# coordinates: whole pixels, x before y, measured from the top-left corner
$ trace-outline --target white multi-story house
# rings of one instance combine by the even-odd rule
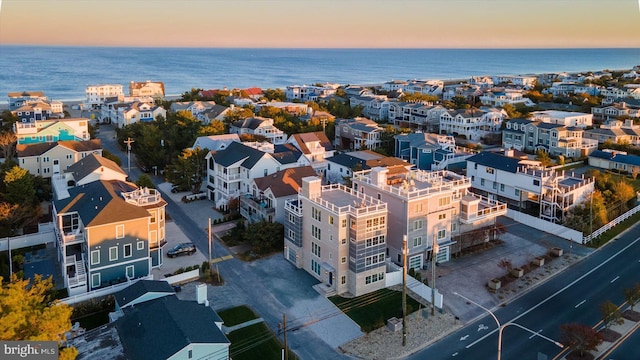
[[[284,224],[285,218],[285,214],[284,205],[287,200],[296,199],[304,177],[317,176],[316,170],[309,166],[304,166],[286,169],[276,172],[270,175],[249,180],[249,184],[250,192],[240,196],[240,213],[248,223],[253,223],[262,221],[275,222]]]
[[[51,182],[55,199],[63,199],[69,197],[69,189],[78,186],[82,186],[95,181],[104,180],[110,180],[127,181],[128,174],[114,162],[95,153],[91,153],[75,162],[75,163],[69,166],[61,173],[52,177]]]
[[[391,101],[384,97],[380,97],[368,102],[368,103],[363,110],[363,115],[372,120],[388,120],[389,116],[389,109],[391,105],[395,103],[395,101]]]
[[[627,98],[640,99],[640,84],[626,84],[622,88],[616,87],[608,87],[601,91],[601,95],[610,101],[614,101],[616,99],[622,99]]]
[[[382,84],[382,89],[388,92],[397,91],[403,92],[405,88],[409,83],[408,81],[396,80],[392,80],[386,82]]]
[[[313,85],[301,85],[303,86],[295,85],[287,86],[285,90],[285,96],[288,101],[299,100],[303,102],[310,101],[317,101],[319,98],[329,96],[335,94],[340,84],[331,84],[327,83],[321,86]]]
[[[36,176],[41,176],[46,179],[51,177],[64,171],[73,164],[91,154],[102,155],[102,146],[100,138],[84,141],[66,141],[48,142],[29,144],[20,144],[16,145],[18,165]]]
[[[270,118],[258,117],[252,117],[236,121],[230,125],[229,132],[241,135],[244,134],[257,135],[264,136],[269,141],[275,145],[285,144],[288,136],[281,130],[274,126],[274,120]]]
[[[594,107],[591,108],[591,111],[595,118],[605,121],[614,120],[620,117],[627,116],[631,118],[640,118],[640,104],[631,103],[623,102],[617,102],[610,105],[606,105]]]
[[[8,96],[9,110],[11,111],[15,110],[25,105],[32,103],[47,102],[47,98],[43,91],[26,91],[22,92],[11,92],[6,95]]]
[[[565,96],[577,94],[599,95],[601,91],[602,87],[597,85],[561,81],[563,82],[554,82],[550,88],[543,90],[544,93],[549,93],[555,96]]]
[[[100,106],[104,103],[106,99],[112,97],[116,97],[124,95],[123,90],[123,85],[117,84],[101,84],[97,85],[90,85],[85,88],[85,100],[83,106],[91,108],[96,108]]]
[[[587,156],[598,148],[598,141],[582,137],[585,129],[574,127],[567,127],[563,125],[523,119],[514,119],[507,122],[502,134],[502,146],[507,149],[513,149],[532,152],[541,149],[553,156],[561,155],[572,158],[581,158]]]
[[[499,90],[494,90],[485,92],[484,95],[480,96],[480,100],[483,105],[502,107],[506,104],[514,105],[521,104],[528,106],[533,106],[536,104],[528,98],[524,97],[522,90],[510,90],[508,89],[503,91]]]
[[[512,208],[534,210],[538,208],[540,218],[552,222],[561,223],[568,211],[585,200],[594,190],[594,178],[586,178],[582,175],[567,174],[563,171],[558,171],[542,167],[539,162],[512,157],[514,150],[506,150],[505,154],[493,152],[484,151],[467,159],[467,175],[471,180],[474,191],[482,195],[508,203]]]
[[[223,150],[209,152],[206,157],[207,163],[207,184],[208,198],[215,203],[216,208],[226,208],[230,200],[251,192],[250,183],[251,179],[266,176],[281,170],[309,164],[299,151],[284,151],[271,154],[258,150],[239,142],[233,141]]]
[[[139,102],[152,104],[154,103],[154,99],[150,97],[138,97],[126,96],[122,95],[117,97],[110,97],[105,100],[100,107],[100,113],[99,118],[102,123],[110,123],[117,118],[118,114],[118,109],[122,107],[126,107],[130,104],[134,102]]]
[[[489,76],[472,76],[469,81],[469,84],[478,86],[482,88],[489,88],[493,87],[494,83],[493,79]]]
[[[604,143],[608,141],[615,143],[628,143],[635,146],[640,145],[640,125],[635,125],[631,119],[628,119],[623,122],[618,120],[611,120],[603,124],[598,128],[589,129],[584,131],[584,136],[600,143]]]
[[[116,117],[112,121],[115,126],[119,128],[122,128],[128,125],[139,122],[150,122],[155,120],[159,116],[166,118],[166,111],[163,107],[155,105],[151,103],[139,102],[134,102],[129,104],[124,104],[117,108]]]
[[[305,177],[297,199],[285,202],[285,217],[284,257],[298,268],[302,268],[321,282],[316,288],[328,295],[349,293],[354,296],[359,296],[385,287],[387,227],[387,207],[385,203],[375,198],[337,184],[323,186],[319,177]]]
[[[502,123],[506,116],[506,112],[495,109],[488,110],[472,109],[464,110],[453,110],[443,113],[440,118],[440,134],[451,134],[455,136],[463,135],[469,140],[474,141],[478,141],[485,136],[495,134],[499,134]]]
[[[553,110],[547,110],[545,111],[536,111],[531,113],[534,120],[546,123],[557,124],[569,127],[576,127],[585,128],[593,125],[593,114],[590,114],[578,112],[573,112]]]
[[[466,164],[466,159],[477,152],[468,148],[456,146],[455,139],[451,136],[435,134],[436,133],[412,133],[410,134],[399,134],[394,137],[395,143],[395,156],[404,160],[421,170],[442,170],[446,169],[451,170],[455,168],[462,169]]]
[[[510,84],[522,86],[528,88],[534,87],[536,80],[537,82],[537,77],[532,75],[501,75],[499,76],[494,76],[493,79],[494,84]]]
[[[171,104],[170,109],[171,111],[176,113],[180,111],[187,111],[191,113],[194,118],[198,118],[200,114],[201,114],[205,111],[214,107],[216,103],[212,101],[191,101],[189,102],[175,102]]]
[[[328,138],[325,133],[321,131],[296,134],[291,135],[287,141],[301,151],[315,170],[320,174],[326,174],[327,163],[325,159],[333,156],[335,151],[331,142]]]
[[[413,165],[401,159],[391,156],[385,156],[370,150],[365,150],[361,151],[355,151],[338,154],[326,159],[327,163],[327,169],[323,179],[330,183],[345,183],[345,179],[350,179],[355,171],[370,169],[374,167],[386,167],[393,168],[393,171],[405,171],[413,167]]]
[[[411,80],[404,87],[404,93],[416,93],[426,95],[439,96],[442,94],[444,87],[444,82],[441,80]]]
[[[439,127],[440,118],[447,110],[445,107],[424,102],[418,103],[397,102],[391,104],[389,108],[389,121],[397,125],[404,125],[408,124],[414,127],[432,132],[436,132]]]
[[[133,97],[150,97],[155,99],[160,98],[164,98],[165,94],[165,88],[163,82],[153,82],[149,80],[143,82],[137,82],[131,81],[129,85],[129,95]]]
[[[388,211],[387,232],[387,255],[398,264],[403,264],[403,236],[407,239],[407,264],[409,268],[422,269],[425,262],[435,255],[437,262],[445,262],[450,259],[451,247],[456,243],[455,236],[467,231],[492,225],[496,216],[506,214],[506,205],[473,194],[468,191],[471,185],[470,179],[449,171],[435,171],[429,172],[418,170],[399,172],[384,168],[376,167],[355,173],[352,181],[354,190],[386,203]],[[433,251],[434,244],[440,246],[436,256]]]
[[[89,119],[83,118],[73,118],[53,119],[14,122],[14,132],[16,135],[18,144],[31,144],[47,142],[66,141],[85,141],[90,139],[88,128]]]
[[[373,149],[377,148],[381,146],[381,136],[382,128],[374,121],[360,117],[349,119],[337,119],[335,123],[335,140],[334,145],[342,149],[358,150]]]

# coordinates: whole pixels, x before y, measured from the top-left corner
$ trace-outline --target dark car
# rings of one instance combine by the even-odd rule
[[[183,243],[175,246],[167,251],[167,255],[170,259],[171,258],[182,255],[191,255],[195,253],[196,252],[196,248],[194,244],[192,243]]]
[[[189,190],[179,185],[172,185],[171,192],[174,193],[183,192]]]

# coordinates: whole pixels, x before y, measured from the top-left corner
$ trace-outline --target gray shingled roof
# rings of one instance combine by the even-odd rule
[[[213,156],[215,162],[225,167],[230,166],[240,161],[243,161],[241,165],[246,168],[252,168],[260,159],[266,155],[266,153],[238,142],[232,142],[226,149],[216,152]]]
[[[109,159],[93,154],[89,155],[70,166],[65,172],[69,172],[73,173],[74,178],[76,182],[82,179],[96,170],[104,166],[105,167],[122,174],[127,175],[116,163]]]
[[[280,145],[274,145],[274,153],[270,155],[275,159],[281,164],[287,164],[296,163],[301,156],[302,156],[302,152],[295,147],[294,145],[290,144],[284,144]]]
[[[520,160],[515,158],[508,157],[494,152],[484,151],[467,159],[467,161],[505,171],[513,173],[516,173],[519,166]]]
[[[266,119],[262,118],[251,117],[251,118],[242,119],[237,121],[232,124],[233,127],[242,128],[246,128],[254,130],[260,126]]]
[[[229,340],[214,323],[221,320],[213,309],[193,301],[181,301],[174,294],[139,304],[134,307],[126,308],[123,317],[116,321],[116,325],[127,356],[133,359],[142,360],[147,360],[167,359],[190,344],[230,344]]]
[[[165,281],[144,280],[140,280],[120,291],[119,291],[114,294],[115,299],[121,309],[147,293],[157,293],[176,294],[169,283]]]

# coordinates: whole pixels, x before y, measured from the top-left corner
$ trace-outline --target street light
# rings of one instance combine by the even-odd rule
[[[521,325],[513,322],[508,322],[504,324],[501,324],[493,312],[487,308],[460,294],[454,291],[454,294],[479,307],[489,313],[494,320],[498,326],[499,331],[498,344],[498,352],[497,359],[501,360],[502,338],[502,334],[504,329],[508,326],[515,326],[527,331],[534,335],[539,337],[552,343],[561,348],[564,348],[564,345],[554,340]]]

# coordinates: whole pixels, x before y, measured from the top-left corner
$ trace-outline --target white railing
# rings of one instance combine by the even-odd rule
[[[69,305],[71,305],[98,297],[105,296],[119,291],[140,280],[153,280],[153,275],[148,275],[148,276],[139,278],[122,283],[117,284],[80,294],[68,297],[69,298],[61,299],[60,301]]]
[[[583,237],[582,243],[587,244],[604,233],[617,225],[635,214],[640,211],[640,204],[634,208],[619,216],[615,219],[598,229],[591,234]]]

